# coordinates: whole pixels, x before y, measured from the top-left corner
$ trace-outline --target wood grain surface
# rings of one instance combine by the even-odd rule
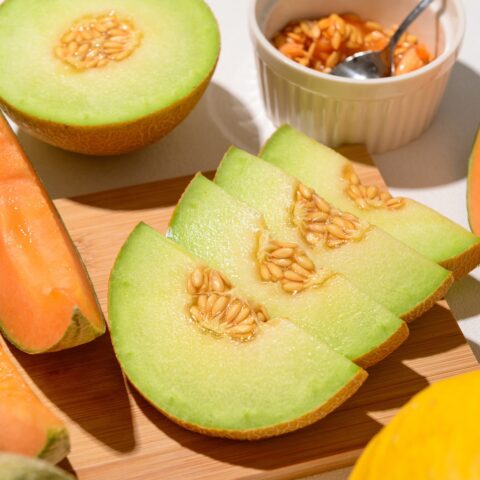
[[[446,304],[442,303],[411,324],[411,334],[406,343],[382,363],[369,370],[370,377],[358,393],[338,410],[315,425],[286,436],[252,443],[209,438],[184,430],[169,421],[148,404],[125,382],[113,351],[108,334],[90,344],[67,351],[37,356],[30,356],[9,348],[30,377],[34,388],[58,413],[67,423],[72,439],[72,452],[61,466],[75,473],[82,480],[247,479],[276,479],[295,478],[351,465],[369,440],[411,396],[432,382],[479,367]],[[165,230],[173,207],[190,179],[186,177],[94,194],[71,199],[61,199],[55,202],[88,268],[103,308],[106,314],[108,276],[118,250],[134,226],[142,220],[161,231]],[[343,153],[359,163],[358,171],[365,182],[383,185],[383,180],[364,149],[358,145],[342,148]]]

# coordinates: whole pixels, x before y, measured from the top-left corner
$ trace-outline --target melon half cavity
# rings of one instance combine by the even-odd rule
[[[272,318],[264,307],[253,302],[219,271],[214,269],[144,224],[140,224],[132,233],[120,252],[111,275],[109,293],[109,311],[113,344],[118,358],[127,377],[149,402],[174,421],[187,428],[204,434],[240,439],[256,439],[285,433],[309,424],[321,418],[338,406],[357,390],[367,376],[364,371],[290,322],[279,318]]]
[[[260,157],[282,169],[316,191],[320,195],[337,207],[370,222],[411,247],[426,257],[452,271],[456,279],[465,275],[480,263],[480,238],[474,235],[437,212],[408,198],[394,198],[386,191],[382,191],[373,186],[362,185],[352,163],[346,158],[289,126],[285,125],[277,130],[264,146]]]
[[[201,175],[197,175],[186,189],[171,219],[169,234],[173,239],[216,268],[226,273],[233,282],[256,301],[265,306],[271,315],[287,318],[338,352],[362,366],[367,367],[381,360],[404,341],[408,334],[408,328],[399,318],[356,288],[341,275],[324,268],[312,259],[299,244],[276,237],[269,232],[261,215],[246,204],[232,197],[215,184]]]
[[[433,306],[435,302],[443,297],[453,281],[451,273],[376,227],[350,213],[342,212],[297,180],[278,168],[246,152],[232,147],[226,154],[217,171],[215,182],[232,195],[260,211],[264,216],[267,225],[274,235],[302,245],[309,254],[325,267],[343,274],[348,280],[375,300],[406,320],[412,320]]]
[[[48,142],[69,150],[101,155],[126,152],[140,147],[157,139],[169,131],[187,115],[201,96],[214,69],[219,51],[219,31],[213,14],[203,0],[83,0],[79,2],[64,0],[9,0],[0,5],[0,105],[26,130]]]

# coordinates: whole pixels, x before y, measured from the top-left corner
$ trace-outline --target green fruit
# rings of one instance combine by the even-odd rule
[[[463,276],[480,263],[480,238],[474,235],[435,211],[410,199],[403,199],[393,208],[388,208],[380,201],[378,207],[359,207],[348,194],[349,188],[348,178],[353,172],[353,164],[347,159],[333,150],[317,142],[289,126],[283,126],[276,131],[263,148],[260,156],[265,160],[281,168],[315,190],[320,195],[336,206],[376,225],[394,237],[405,243],[426,257],[452,271],[456,278]]]
[[[229,276],[241,290],[266,307],[273,316],[285,317],[294,322],[341,354],[365,367],[377,362],[398,346],[407,337],[407,327],[399,318],[358,290],[342,276],[315,265],[315,273],[306,281],[304,290],[299,284],[299,291],[291,293],[285,290],[285,277],[278,281],[262,281],[264,258],[270,258],[269,263],[275,262],[274,252],[268,253],[272,244],[280,239],[273,239],[265,226],[262,216],[255,210],[227,194],[224,190],[202,176],[198,174],[186,189],[172,217],[169,229],[169,235],[192,252]],[[301,253],[302,263],[308,262],[308,255]]]
[[[75,480],[75,478],[71,475],[45,461],[17,455],[0,453],[0,480]]]
[[[67,0],[8,0],[0,6],[0,106],[26,130],[48,142],[64,148],[85,153],[103,155],[130,151],[156,140],[176,126],[191,110],[205,89],[216,64],[220,42],[217,24],[208,6],[201,0],[85,0],[74,2]],[[87,37],[77,37],[77,26]],[[101,24],[104,15],[108,18]]]
[[[406,320],[411,320],[432,307],[435,302],[443,297],[452,281],[452,274],[376,227],[350,217],[344,228],[332,222],[344,223],[343,212],[338,211],[332,206],[326,205],[326,210],[331,209],[328,214],[316,207],[313,198],[309,201],[303,201],[298,181],[278,168],[239,149],[231,148],[222,161],[217,171],[215,182],[230,194],[254,207],[263,214],[268,227],[276,237],[301,243],[306,249],[322,266],[342,274],[352,283],[375,300]],[[352,232],[352,239],[340,240],[326,230],[314,236],[311,244],[307,240],[311,231],[317,227],[323,230],[330,227],[342,237]],[[352,219],[357,226],[349,231],[348,226],[353,227]],[[336,246],[329,246],[331,240]],[[315,213],[311,212],[313,206]]]
[[[366,373],[286,320],[278,319],[256,322],[250,336],[239,339],[232,336],[220,313],[215,324],[191,315],[193,301],[200,303],[201,294],[190,291],[196,284],[190,283],[198,271],[211,273],[203,262],[144,224],[140,224],[131,234],[120,252],[111,275],[109,293],[109,311],[112,339],[116,354],[127,377],[148,401],[174,421],[187,428],[204,434],[241,439],[255,439],[284,433],[312,423],[327,414],[355,392],[366,377]],[[223,282],[216,287],[211,279],[206,290],[195,289],[209,298],[213,294],[231,301],[233,297],[253,306],[240,291]],[[200,285],[211,276],[200,274]]]

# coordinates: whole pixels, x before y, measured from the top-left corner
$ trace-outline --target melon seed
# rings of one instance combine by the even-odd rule
[[[120,62],[132,54],[140,44],[142,33],[136,29],[131,21],[119,18],[115,11],[111,11],[110,13],[92,17],[93,16],[82,17],[74,22],[68,31],[63,34],[54,48],[54,55],[68,65],[78,70],[85,70],[102,67],[112,62]]]

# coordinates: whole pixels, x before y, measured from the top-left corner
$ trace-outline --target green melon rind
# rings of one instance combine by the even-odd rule
[[[40,5],[36,0],[6,0],[0,7],[0,99],[25,115],[46,121],[73,126],[88,127],[129,123],[167,108],[196,90],[211,73],[216,63],[220,47],[220,35],[218,25],[210,9],[203,0],[112,0],[101,2],[97,0],[84,0],[72,3],[68,0],[43,0]],[[59,39],[75,20],[89,13],[103,13],[113,9],[134,20],[135,25],[144,33],[141,45],[129,58],[101,69],[96,69],[83,72],[72,72],[53,56],[53,50]]]
[[[357,208],[344,192],[345,184],[342,178],[343,169],[352,163],[343,156],[287,125],[283,125],[273,134],[261,150],[260,157],[282,169],[314,189],[322,196],[342,210],[348,211],[376,225],[394,237],[400,240],[431,260],[452,270],[456,279],[466,274],[480,263],[480,238],[474,235],[437,212],[410,199],[406,199],[406,206],[397,210],[365,210]]]
[[[359,289],[400,317],[410,320],[424,305],[429,309],[437,299],[442,298],[451,283],[451,273],[426,258],[376,227],[372,225],[363,239],[332,250],[322,246],[313,250],[303,239],[292,222],[291,212],[298,184],[298,180],[271,164],[233,146],[224,157],[216,173],[215,182],[231,195],[245,202],[262,213],[270,230],[278,237],[303,244],[304,248],[319,259],[319,262],[327,268],[342,274]]]
[[[398,317],[356,288],[341,275],[336,274],[316,289],[308,289],[294,296],[285,293],[279,285],[260,281],[257,275],[257,266],[253,257],[258,231],[265,230],[263,219],[257,211],[229,195],[222,188],[198,174],[186,189],[172,216],[167,235],[213,266],[228,275],[237,286],[268,309],[272,315],[287,318],[346,357],[366,368],[381,359],[404,340],[408,334],[408,329]]]
[[[76,480],[73,476],[54,466],[46,461],[13,454],[0,453],[0,476],[1,480]]]
[[[109,311],[113,345],[118,359],[127,377],[148,401],[173,420],[187,428],[211,435],[243,439],[254,439],[283,433],[315,421],[350,396],[362,383],[366,374],[356,366],[287,321],[275,320],[263,325],[260,333],[252,342],[238,343],[225,338],[215,338],[203,333],[189,321],[186,313],[189,297],[186,291],[186,278],[199,265],[205,264],[145,224],[139,224],[131,234],[119,253],[110,277],[109,294]],[[304,424],[297,424],[302,418],[309,421]]]
[[[39,458],[54,464],[59,462],[69,454],[70,450],[70,441],[68,431],[66,428],[50,428],[47,433],[47,442],[37,456]]]

